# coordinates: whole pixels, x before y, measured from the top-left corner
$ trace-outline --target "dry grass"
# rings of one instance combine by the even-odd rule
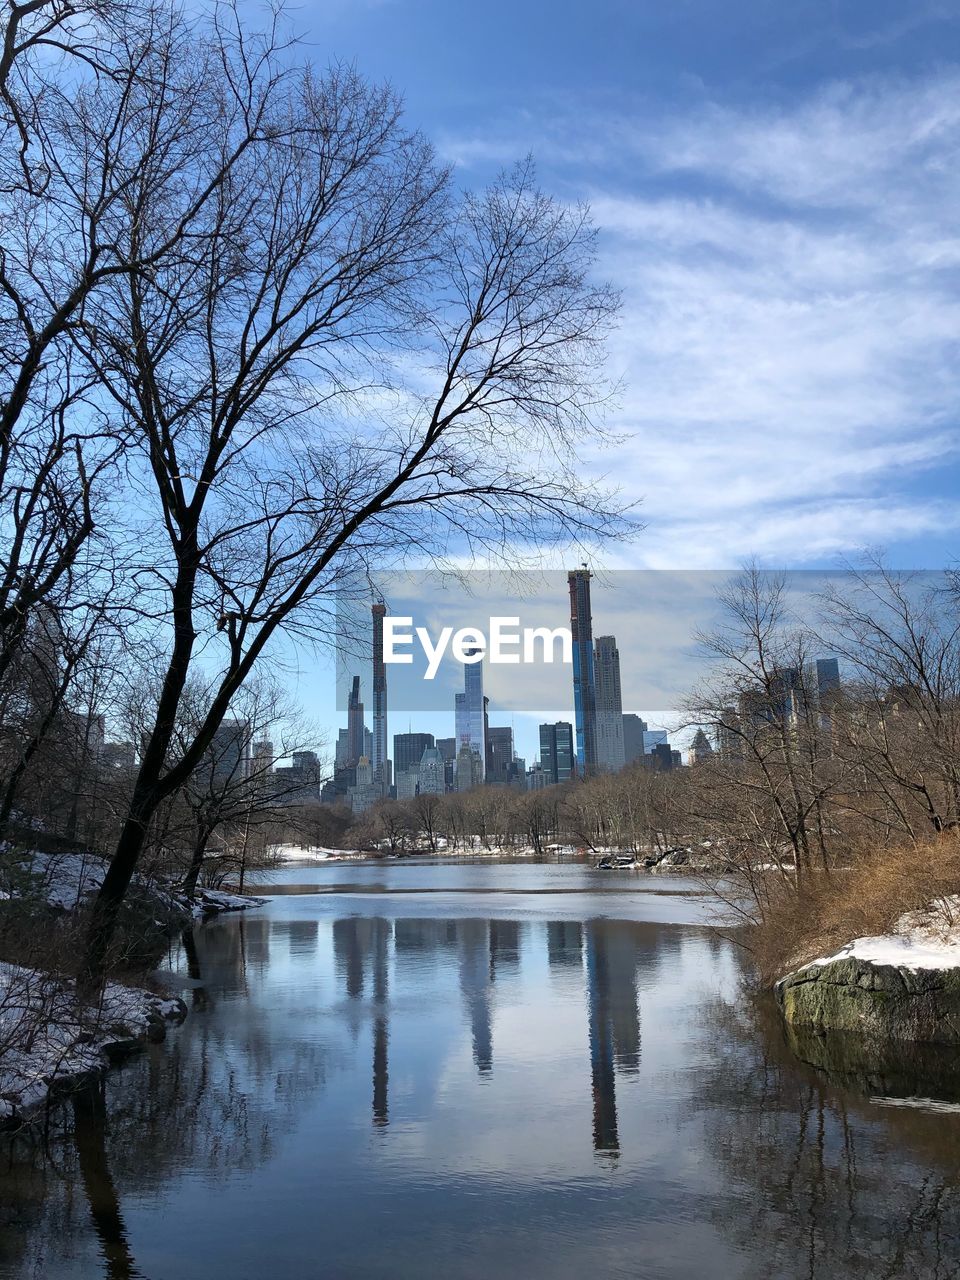
[[[810,959],[836,951],[854,938],[889,932],[900,916],[909,911],[924,909],[946,896],[960,894],[960,836],[952,832],[925,843],[853,854],[846,868],[813,876],[799,893],[780,881],[771,889],[761,922],[750,928],[746,942],[754,957],[759,979],[766,986]]]

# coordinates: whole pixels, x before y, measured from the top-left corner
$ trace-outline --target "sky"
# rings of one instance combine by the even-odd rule
[[[345,59],[373,79],[388,80],[404,95],[408,123],[431,137],[463,188],[481,186],[501,169],[532,153],[541,185],[563,200],[588,201],[601,232],[599,272],[623,291],[622,322],[610,346],[610,370],[624,385],[611,425],[622,435],[615,449],[585,461],[642,501],[643,534],[604,557],[607,569],[732,569],[751,557],[775,567],[831,567],[881,546],[894,566],[929,568],[954,563],[960,512],[958,497],[960,373],[960,1],[900,3],[811,0],[590,0],[491,0],[471,5],[429,0],[316,0],[293,14],[319,63]],[[333,679],[322,659],[301,658],[320,716],[329,721]]]

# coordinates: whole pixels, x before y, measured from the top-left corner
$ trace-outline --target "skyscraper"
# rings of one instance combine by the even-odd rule
[[[640,716],[634,713],[624,713],[622,717],[622,724],[625,764],[630,764],[643,758],[644,753],[644,735],[647,730],[647,724]]]
[[[486,731],[486,782],[505,786],[510,780],[510,768],[514,759],[513,729],[508,726],[487,726]]]
[[[355,767],[360,759],[365,754],[364,747],[364,708],[360,698],[360,691],[361,687],[360,676],[353,676],[352,686],[348,702],[347,755],[346,766]]]
[[[597,763],[600,768],[614,772],[623,769],[625,761],[619,653],[614,636],[601,636],[596,639],[595,646],[596,714],[597,738]]]
[[[477,759],[472,768],[472,786],[483,782],[486,753],[484,727],[484,707],[482,661],[464,663],[464,691],[455,695],[455,729],[457,753],[458,758],[465,745]],[[468,657],[483,651],[474,649],[466,651]]]
[[[383,620],[387,609],[381,601],[372,605],[373,647],[373,714],[372,759],[374,785],[380,795],[385,797],[389,792],[390,780],[389,776],[387,724],[387,684],[383,648]]]
[[[830,699],[840,688],[839,662],[837,658],[816,659],[816,679],[819,699],[822,705]]]
[[[427,747],[424,751],[418,768],[418,785],[420,794],[444,795],[445,787],[444,762],[439,750],[435,747]]]
[[[394,770],[397,775],[418,769],[424,752],[428,747],[432,748],[436,745],[433,735],[428,733],[411,732],[403,734],[395,734],[393,739],[394,759]]]
[[[541,724],[539,728],[540,746],[540,759],[544,785],[551,785],[569,780],[574,766],[573,726],[568,722],[561,721],[554,724]]]
[[[591,573],[585,567],[568,573],[570,600],[577,762],[580,773],[587,774],[595,772],[598,764],[597,753],[596,698],[590,591]]]

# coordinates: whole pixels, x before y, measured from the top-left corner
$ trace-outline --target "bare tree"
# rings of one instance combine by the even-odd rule
[[[138,448],[133,471],[151,506],[153,591],[144,588],[144,607],[169,621],[168,661],[127,819],[93,916],[88,971],[99,973],[117,909],[137,862],[152,812],[195,770],[233,699],[271,640],[283,629],[316,634],[337,579],[387,555],[432,555],[456,537],[464,550],[572,535],[619,519],[609,498],[577,480],[571,449],[593,428],[602,342],[617,299],[589,280],[594,238],[585,211],[563,208],[538,192],[526,165],[485,193],[450,206],[446,179],[423,140],[402,130],[396,99],[342,69],[269,88],[270,118],[284,121],[284,136],[247,151],[199,213],[185,210],[178,167],[144,174],[116,240],[133,263],[150,257],[153,238],[169,242],[171,225],[186,226],[181,257],[168,254],[149,272],[130,272],[90,308],[84,352]],[[205,665],[219,668],[206,714],[192,742],[172,760],[169,749],[185,687],[201,650]],[[236,60],[223,61],[217,100],[258,92],[271,64]],[[205,124],[206,150],[219,157],[233,149],[222,110]],[[178,97],[155,112],[160,135],[165,111],[182,111]]]
[[[892,571],[877,557],[864,570],[849,570],[841,584],[824,596],[825,625],[835,648],[843,657],[852,677],[851,699],[845,715],[837,717],[837,749],[860,773],[863,815],[914,837],[925,825],[939,832],[960,824],[960,608],[953,578]]]
[[[697,770],[698,785],[690,798],[702,806],[702,816],[722,838],[727,858],[748,868],[765,863],[779,868],[783,877],[799,888],[812,869],[829,867],[826,801],[838,784],[838,774],[823,730],[815,678],[811,669],[811,634],[791,614],[786,577],[750,565],[719,594],[723,620],[713,633],[698,636],[704,653],[715,660],[715,670],[688,702],[690,722],[711,727],[720,748],[714,762]]]

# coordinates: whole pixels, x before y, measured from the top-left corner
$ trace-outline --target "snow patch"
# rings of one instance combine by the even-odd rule
[[[162,1038],[164,1023],[182,1021],[187,1011],[182,1001],[117,983],[108,983],[97,1006],[80,1001],[71,982],[38,970],[0,962],[0,1122],[9,1123],[22,1118],[47,1101],[54,1089],[104,1071],[112,1054],[150,1038]]]
[[[832,956],[816,958],[803,968],[827,965],[839,960],[852,958],[875,964],[915,970],[926,969],[950,969],[960,967],[960,894],[935,900],[926,910],[908,912],[899,918],[890,934],[856,938]]]

